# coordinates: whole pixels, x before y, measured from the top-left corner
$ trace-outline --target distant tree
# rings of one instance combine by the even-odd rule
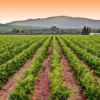
[[[91,32],[93,33],[97,33],[99,31],[96,29],[92,29]]]
[[[29,35],[32,35],[33,33],[32,29],[29,33]]]
[[[88,26],[86,29],[86,34],[88,34]]]
[[[88,27],[88,34],[91,33],[91,29],[92,28]]]
[[[69,34],[73,34],[74,36],[75,32],[76,31],[71,31],[73,30],[69,31]]]
[[[56,31],[60,31],[60,29],[58,28],[56,28]]]
[[[20,32],[20,30],[15,28],[11,30],[11,33],[15,34]]]
[[[56,30],[56,26],[52,26],[51,28],[52,32],[55,32]]]
[[[64,30],[61,30],[61,34],[64,34]]]
[[[28,31],[25,31],[24,34],[27,35],[28,35]]]
[[[18,29],[16,29],[16,33],[19,33],[21,31]]]
[[[52,32],[60,31],[58,30],[60,29],[55,26],[52,26],[51,29]]]
[[[65,33],[67,36],[68,32],[69,31],[64,31],[64,35]]]
[[[76,32],[78,35],[82,33],[82,31],[78,31]]]
[[[61,32],[58,30],[55,32],[58,34]]]
[[[98,29],[98,33],[100,33],[100,29]]]
[[[84,28],[82,30],[82,35],[87,35],[91,32],[91,28],[89,27],[84,26]]]
[[[24,30],[21,30],[21,34],[25,33],[24,32]]]
[[[87,29],[85,25],[82,31],[82,35],[86,35],[87,31]]]
[[[12,29],[11,31],[14,35],[16,33],[15,30],[17,29]]]

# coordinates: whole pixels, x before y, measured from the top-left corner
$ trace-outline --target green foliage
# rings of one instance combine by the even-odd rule
[[[11,33],[15,34],[20,32],[20,30],[19,30],[15,28],[11,30]]]
[[[20,67],[21,66],[26,62],[28,58],[31,58],[37,49],[37,48],[43,44],[47,37],[44,37],[44,38],[40,40],[36,43],[31,45],[28,49],[26,49],[18,55],[17,55],[12,59],[5,63],[0,66],[0,89],[2,87],[2,83],[5,82],[6,82],[6,80],[10,78],[10,76],[16,72]]]
[[[78,83],[81,87],[83,92],[84,93],[86,98],[89,100],[99,100],[100,98],[100,80],[96,83],[98,84],[96,84],[93,76],[91,72],[89,72],[89,69],[84,66],[82,62],[79,62],[78,58],[73,53],[70,49],[66,47],[66,43],[69,47],[71,43],[72,45],[71,41],[69,42],[66,41],[69,39],[64,39],[63,37],[63,40],[59,37],[56,38],[58,39],[60,44],[62,48],[62,50],[64,54],[66,57],[66,58],[68,61],[70,65],[71,67],[72,65],[75,74],[77,78]],[[80,54],[80,53],[78,50],[79,54]],[[74,46],[75,48],[75,45]]]
[[[6,47],[6,51],[5,48],[1,48],[0,53],[1,53],[3,54],[0,54],[0,65],[2,65],[2,64],[7,62],[7,61],[11,59],[15,56],[20,53],[24,50],[28,48],[32,45],[34,45],[32,44],[38,42],[38,39],[40,38],[37,38],[33,40],[28,42],[26,40],[26,44],[24,41],[22,45],[18,43],[17,44],[13,44],[11,45]],[[5,53],[3,53],[3,52],[4,52]]]
[[[16,87],[16,91],[12,91],[10,94],[10,96],[9,100],[30,100],[29,95],[34,88],[33,84],[35,80],[38,73],[38,71],[41,67],[41,64],[44,59],[49,46],[50,42],[52,38],[53,37],[49,37],[45,42],[41,49],[39,50],[38,54],[34,59],[30,65],[30,66],[27,70],[25,74],[25,78],[24,76],[23,80],[19,79],[18,77],[17,81],[18,79],[18,83]],[[40,42],[39,44],[41,44]]]
[[[82,35],[87,35],[91,32],[91,28],[89,27],[84,26],[84,28],[82,30]]]
[[[81,48],[85,50],[93,55],[100,57],[100,51],[99,47],[100,49],[100,43],[99,45],[100,41],[100,37],[99,36],[93,37],[95,36],[90,37],[92,36],[86,36],[88,37],[83,36],[79,37],[81,36],[77,36],[75,37],[69,37],[68,39],[74,43],[74,44],[79,46]],[[87,40],[88,40],[88,41],[87,42]]]
[[[52,32],[60,31],[58,30],[60,29],[55,26],[52,26],[51,28]]]
[[[0,25],[0,29],[3,30],[5,29],[9,31],[16,28],[17,29],[21,30],[26,29],[28,30],[33,29],[45,29],[41,27],[37,27],[27,26],[23,26],[11,25]],[[47,27],[47,29],[48,29],[48,28]]]
[[[31,75],[27,77],[22,81],[21,79],[17,78],[19,79],[17,79],[18,83],[16,86],[16,91],[12,91],[10,94],[9,92],[10,96],[9,100],[32,100],[30,99],[28,94],[31,93],[30,89],[31,91],[34,87],[32,83],[33,83],[35,79],[34,79],[32,75]]]
[[[50,83],[52,87],[51,86],[50,93],[51,93],[50,97],[51,95],[50,100],[68,100],[69,97],[71,93],[70,90],[67,89],[62,82],[61,68],[59,67],[62,66],[58,63],[60,63],[60,56],[58,54],[58,49],[55,37],[53,37],[53,49],[51,59],[51,65],[52,69],[50,73],[49,72]]]
[[[66,42],[68,46],[71,47],[71,48],[82,60],[94,69],[95,69],[95,71],[99,76],[100,74],[100,58],[96,56],[91,54],[92,53],[88,53],[85,49],[85,46],[84,48],[84,49],[83,49],[76,45],[71,41],[70,40],[63,37],[62,37],[65,42],[65,44]],[[88,48],[87,46],[86,48]]]

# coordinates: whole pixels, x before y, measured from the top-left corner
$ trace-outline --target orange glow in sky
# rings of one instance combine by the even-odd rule
[[[5,23],[18,20],[24,20],[29,19],[44,18],[54,16],[64,16],[81,17],[93,19],[97,19],[95,20],[99,19],[100,21],[100,0],[0,0],[0,23]]]

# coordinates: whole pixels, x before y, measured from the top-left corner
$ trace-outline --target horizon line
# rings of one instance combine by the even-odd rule
[[[58,15],[60,16],[53,16],[41,18],[33,18],[35,19],[30,18],[21,20],[16,20],[4,23],[0,23],[1,24],[5,25],[6,24],[19,21],[34,20],[43,19],[44,19],[56,17],[66,17],[79,18],[85,19],[96,20],[96,21],[100,20],[100,19],[95,19],[83,17],[76,17],[63,15]]]

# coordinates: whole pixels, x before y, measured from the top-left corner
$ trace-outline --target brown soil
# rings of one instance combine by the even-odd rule
[[[19,82],[15,80],[17,79],[14,79],[18,77],[22,79],[24,76],[26,71],[29,67],[30,63],[32,62],[34,58],[38,53],[38,50],[43,46],[39,47],[35,53],[33,58],[28,60],[17,73],[16,73],[9,79],[8,80],[6,83],[6,84],[3,85],[2,89],[5,89],[7,91],[1,90],[0,91],[0,100],[8,100],[9,96],[10,96],[9,93],[10,91],[11,93],[11,91],[16,89],[16,84]]]
[[[62,81],[67,88],[70,89],[71,89],[71,94],[68,100],[86,100],[84,94],[83,94],[80,86],[76,84],[78,83],[77,82],[73,73],[73,71],[69,71],[73,68],[70,66],[69,65],[69,64],[66,59],[63,53],[62,53],[60,45],[58,45],[58,50],[60,57],[61,55],[60,65],[61,63],[62,75]],[[58,44],[58,41],[57,42]]]
[[[42,68],[38,71],[37,79],[38,77],[39,81],[35,80],[34,85],[36,87],[33,93],[34,94],[30,94],[30,98],[32,98],[34,100],[48,100],[49,97],[50,99],[50,92],[49,91],[50,85],[48,84],[50,80],[48,77],[48,73],[50,70],[50,61],[52,49],[52,40],[50,43],[50,46],[47,53],[48,53],[48,54],[44,60],[42,64]]]
[[[86,66],[86,68],[88,68],[90,73],[91,72],[92,72],[94,79],[95,77],[95,80],[96,84],[99,78],[100,80],[100,76],[99,76],[96,74],[94,69],[92,69],[92,67],[87,65],[82,59],[80,59],[73,51],[74,55],[76,55],[76,56],[82,64]],[[68,46],[66,47],[70,48],[70,51],[72,51],[70,47]]]

